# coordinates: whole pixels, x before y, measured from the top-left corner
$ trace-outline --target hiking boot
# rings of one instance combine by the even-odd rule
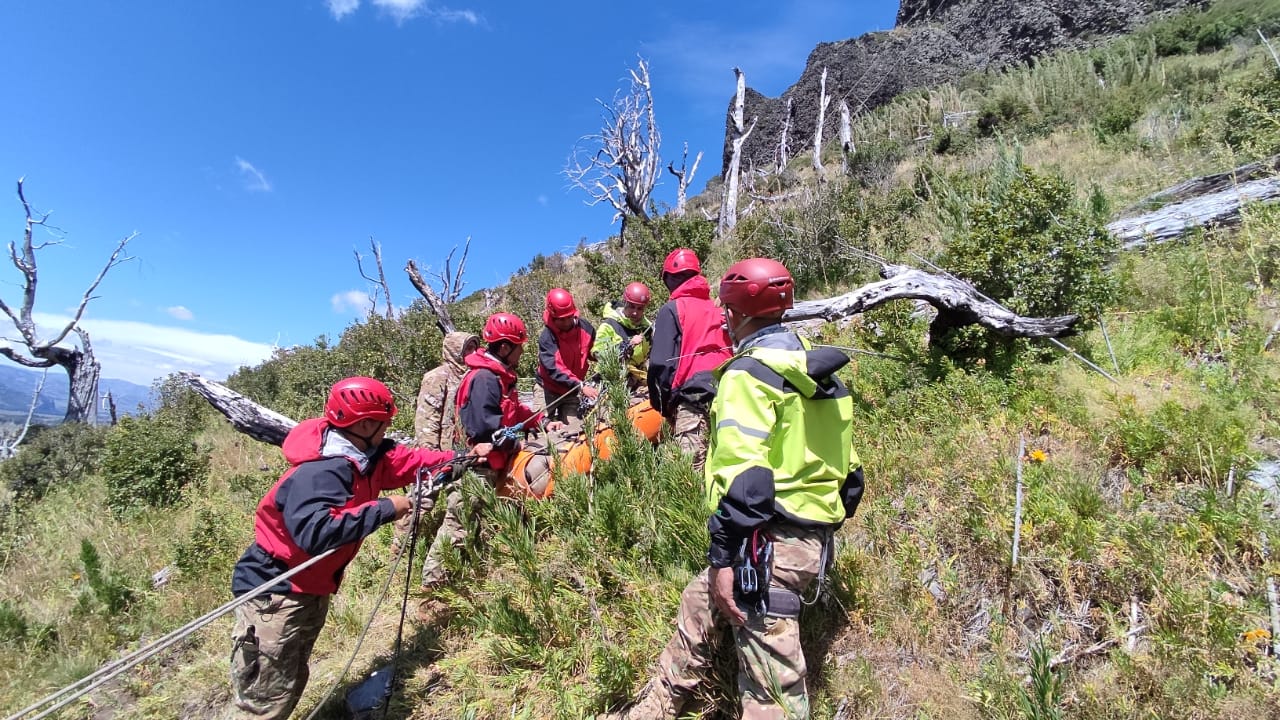
[[[661,681],[656,679],[650,681],[641,691],[638,700],[624,711],[615,711],[597,715],[595,720],[673,720],[678,717],[683,703],[678,701],[668,686]]]
[[[452,616],[453,610],[449,604],[436,598],[427,598],[418,603],[416,611],[416,618],[421,625],[428,626],[434,626],[446,624]]]

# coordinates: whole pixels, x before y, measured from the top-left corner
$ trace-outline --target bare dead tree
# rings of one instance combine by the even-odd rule
[[[831,100],[831,96],[827,94],[826,82],[827,78],[827,68],[824,67],[820,79],[820,92],[818,108],[818,115],[815,129],[813,147],[813,167],[820,181],[825,177],[821,156],[825,118],[825,112]]]
[[[95,424],[100,366],[93,354],[89,335],[78,325],[88,304],[95,297],[94,292],[110,269],[133,258],[125,253],[126,246],[136,233],[121,239],[105,264],[86,290],[71,319],[51,337],[43,338],[33,319],[38,281],[37,252],[51,245],[61,244],[60,238],[36,244],[33,239],[35,226],[52,227],[47,224],[49,213],[35,213],[25,197],[22,178],[17,181],[17,193],[25,213],[25,228],[21,249],[11,242],[8,247],[10,260],[23,277],[22,303],[16,309],[0,298],[0,309],[12,322],[19,335],[18,346],[0,346],[0,354],[21,365],[32,368],[47,368],[57,365],[67,372],[70,387],[65,421]],[[80,348],[59,345],[73,332],[80,339]]]
[[[687,188],[692,181],[703,154],[700,150],[691,167],[686,172],[688,149],[687,141],[683,147],[681,168],[678,172],[671,163],[667,168],[678,180],[677,193],[677,202],[673,213],[677,218],[685,215],[687,195]]]
[[[851,116],[850,110],[848,104],[845,100],[841,100],[840,105],[840,137],[842,152],[842,174],[848,175],[849,169],[849,158],[855,151],[854,143],[852,139]]]
[[[603,109],[603,122],[600,132],[580,138],[563,171],[571,184],[587,193],[589,207],[605,202],[615,210],[614,220],[622,220],[623,241],[628,218],[637,218],[647,223],[649,199],[660,172],[660,134],[655,118],[650,78],[646,60],[640,57],[635,70],[629,70],[630,88],[625,94],[615,94],[612,104],[596,99]]]
[[[23,423],[11,433],[0,433],[0,461],[16,454],[18,447],[24,439],[30,427],[39,398],[43,390],[47,377],[47,368],[41,375],[39,382],[33,392],[28,412]]]
[[[780,173],[785,170],[790,158],[788,141],[793,119],[793,98],[788,96],[778,145],[776,152],[776,172]]]
[[[744,122],[745,98],[745,74],[735,66],[736,90],[734,105],[731,118],[733,123],[732,153],[729,166],[726,172],[719,227],[719,234],[723,237],[737,225],[737,208],[742,145],[754,129],[757,119],[753,117],[750,127],[746,127]]]
[[[388,320],[394,319],[395,312],[392,304],[390,290],[386,278],[383,266],[381,246],[370,236],[370,245],[376,267],[377,277],[371,277],[365,270],[363,266],[363,258],[359,251],[353,251],[361,277],[375,286],[373,301],[373,309],[375,313],[379,293],[383,296],[386,305],[385,316]]]

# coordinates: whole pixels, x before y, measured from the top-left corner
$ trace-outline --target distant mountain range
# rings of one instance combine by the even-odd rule
[[[20,421],[25,418],[34,392],[39,383],[41,372],[6,363],[0,363],[0,421]],[[65,415],[68,395],[68,381],[66,373],[60,368],[55,367],[50,370],[36,407],[35,420],[42,423],[59,423]],[[105,378],[99,382],[99,395],[112,394],[119,414],[137,414],[140,408],[149,410],[154,403],[151,388],[122,380]],[[99,402],[99,418],[109,422],[109,410]]]

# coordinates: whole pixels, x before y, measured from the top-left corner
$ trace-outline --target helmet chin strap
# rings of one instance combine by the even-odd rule
[[[374,446],[372,440],[378,433],[378,429],[366,436],[355,432],[354,425],[344,429],[345,431],[363,442],[365,452],[372,450]]]

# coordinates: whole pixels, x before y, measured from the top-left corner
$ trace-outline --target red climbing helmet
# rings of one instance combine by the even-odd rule
[[[677,248],[670,253],[665,260],[663,267],[663,274],[677,274],[691,271],[697,273],[701,272],[700,262],[695,252],[687,248]]]
[[[385,384],[373,378],[357,376],[341,380],[332,386],[325,407],[325,417],[333,427],[346,428],[362,420],[371,419],[386,423],[391,421],[396,415],[397,411],[392,394]]]
[[[527,332],[524,322],[516,315],[509,313],[497,313],[490,316],[486,321],[482,330],[482,336],[485,342],[489,344],[504,340],[517,344],[524,344],[527,340]]]
[[[625,301],[632,304],[640,306],[647,306],[651,300],[651,291],[646,285],[640,282],[632,282],[626,286],[623,295]]]
[[[748,317],[764,317],[777,315],[794,305],[794,283],[790,272],[778,261],[767,258],[750,258],[736,263],[727,270],[719,285],[719,298],[722,305]]]
[[[553,319],[572,317],[577,317],[579,313],[572,296],[570,292],[561,288],[552,288],[546,296],[545,309],[548,318]]]

